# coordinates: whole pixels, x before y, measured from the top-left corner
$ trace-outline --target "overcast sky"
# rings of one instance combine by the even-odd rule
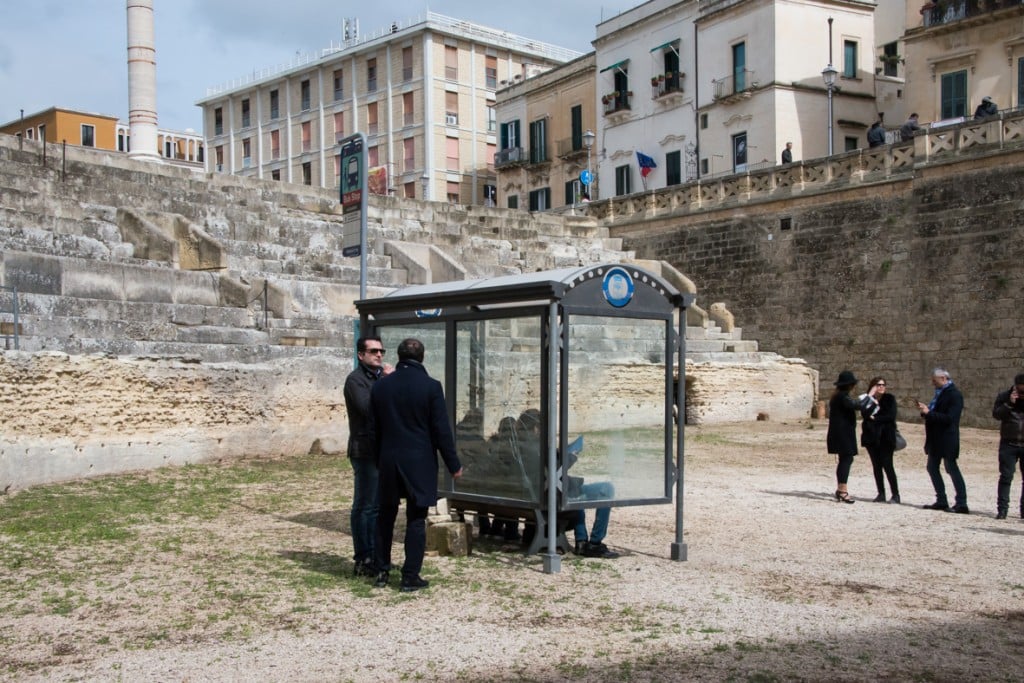
[[[520,0],[508,3],[479,0],[448,0],[429,3],[418,0],[374,0],[367,5],[347,0],[154,0],[158,90],[157,105],[160,128],[201,130],[200,109],[193,103],[206,95],[207,88],[245,77],[255,70],[288,63],[296,56],[341,43],[344,17],[357,18],[363,36],[432,12],[470,21],[581,52],[590,51],[596,24],[640,4],[642,0]],[[126,11],[126,0],[0,0],[0,125],[54,106],[115,116],[128,121]]]

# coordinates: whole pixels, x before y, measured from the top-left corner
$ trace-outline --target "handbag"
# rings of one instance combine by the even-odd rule
[[[906,440],[897,429],[895,432],[895,440],[894,451],[899,451],[905,449],[907,446],[907,442]]]

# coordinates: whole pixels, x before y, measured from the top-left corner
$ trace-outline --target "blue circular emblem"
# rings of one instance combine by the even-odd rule
[[[622,307],[628,304],[631,300],[634,294],[634,282],[626,270],[620,267],[614,267],[607,272],[603,278],[602,287],[603,294],[608,303],[616,307]]]
[[[416,317],[421,318],[429,318],[441,316],[442,311],[441,307],[434,309],[419,309],[415,311]]]

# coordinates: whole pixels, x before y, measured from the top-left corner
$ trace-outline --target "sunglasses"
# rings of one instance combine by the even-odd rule
[[[363,352],[365,353],[372,354],[378,354],[383,355],[387,352],[384,349],[380,348],[374,348],[372,349],[367,349]]]

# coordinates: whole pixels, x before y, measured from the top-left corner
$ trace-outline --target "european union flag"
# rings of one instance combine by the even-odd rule
[[[646,178],[657,165],[653,158],[638,151],[636,153],[642,177]]]

